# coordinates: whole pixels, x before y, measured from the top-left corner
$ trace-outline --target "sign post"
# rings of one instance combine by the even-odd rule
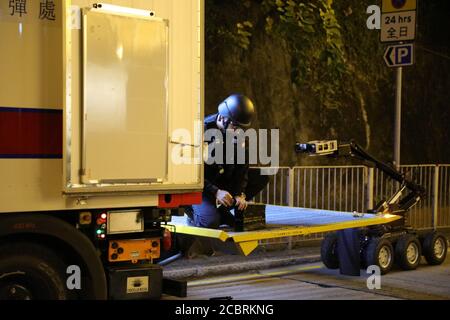
[[[382,0],[382,21],[380,37],[380,41],[384,43],[389,43],[396,42],[401,44],[390,46],[385,50],[384,59],[388,67],[396,67],[396,83],[395,124],[394,147],[394,164],[398,169],[400,165],[401,135],[402,88],[403,76],[403,66],[414,65],[414,46],[412,43],[406,44],[402,44],[405,41],[410,41],[415,40],[416,34],[416,16],[417,0]]]
[[[397,169],[401,168],[400,167],[401,153],[400,155],[401,147],[401,127],[402,105],[402,95],[403,73],[403,67],[398,67],[396,74],[396,88],[395,119],[395,123],[394,146],[394,164]]]

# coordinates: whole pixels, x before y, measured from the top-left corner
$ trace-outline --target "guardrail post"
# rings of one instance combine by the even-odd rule
[[[288,179],[288,205],[291,207],[295,206],[294,205],[294,175],[295,169],[293,168],[289,168]]]
[[[371,167],[365,167],[366,177],[367,175],[366,194],[366,209],[368,210],[373,209],[374,205],[374,179],[375,169]]]
[[[433,229],[436,230],[438,226],[439,203],[439,173],[440,169],[439,165],[436,165],[434,171],[433,187],[432,202],[432,209],[433,214],[432,219],[433,225]]]

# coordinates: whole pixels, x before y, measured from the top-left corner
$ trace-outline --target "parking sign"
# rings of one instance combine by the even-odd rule
[[[414,45],[410,43],[410,44],[397,45],[393,45],[388,47],[385,52],[384,59],[388,67],[400,67],[412,65],[414,64]]]

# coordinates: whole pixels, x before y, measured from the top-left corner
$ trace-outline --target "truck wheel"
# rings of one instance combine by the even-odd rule
[[[64,263],[50,250],[43,246],[31,243],[24,242],[5,245],[0,248],[0,300],[64,300],[68,299],[68,292],[66,288]]]
[[[338,269],[339,267],[339,261],[337,253],[337,234],[335,233],[328,233],[324,238],[321,245],[321,259],[325,266],[330,269]]]
[[[430,232],[425,238],[423,242],[423,254],[428,264],[433,265],[440,265],[445,261],[448,249],[447,245],[447,241],[446,237],[442,234],[438,232]]]
[[[381,274],[387,274],[391,269],[393,265],[394,259],[394,251],[391,243],[388,239],[381,238],[375,237],[377,238],[371,238],[368,243],[364,253],[365,263],[368,267],[372,265],[376,265],[380,268]]]
[[[404,234],[397,242],[395,248],[395,258],[398,265],[404,270],[415,270],[419,266],[421,255],[421,246],[420,242],[416,236],[409,234]]]

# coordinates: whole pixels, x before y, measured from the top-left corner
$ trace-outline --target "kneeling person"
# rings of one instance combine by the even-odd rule
[[[209,228],[217,228],[221,225],[234,226],[234,217],[230,210],[233,206],[242,211],[247,208],[247,202],[259,193],[267,184],[269,178],[260,174],[260,169],[249,169],[248,158],[248,147],[246,143],[238,145],[238,139],[234,138],[232,144],[226,144],[227,130],[236,131],[234,130],[248,128],[251,124],[255,111],[254,104],[247,96],[236,94],[229,97],[219,105],[217,114],[210,115],[205,118],[204,125],[204,130],[217,129],[222,133],[223,140],[219,142],[214,140],[214,136],[210,141],[207,141],[210,145],[216,143],[223,143],[223,147],[232,145],[234,149],[234,157],[233,161],[226,161],[227,153],[224,147],[224,161],[220,163],[205,164],[203,199],[202,205],[193,205],[193,211],[188,214],[188,223],[193,226]],[[239,164],[235,156],[239,154],[239,148],[243,148],[246,155],[244,164]]]

